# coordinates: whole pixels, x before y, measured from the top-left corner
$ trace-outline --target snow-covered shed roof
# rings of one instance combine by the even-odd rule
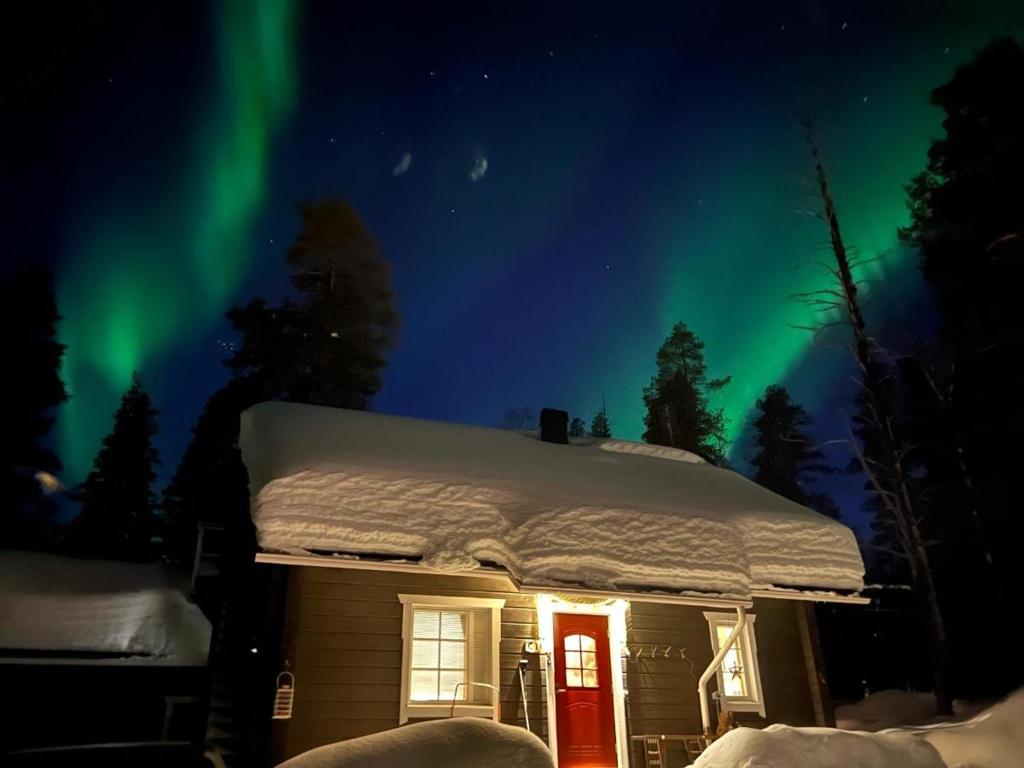
[[[30,552],[0,551],[0,655],[46,652],[47,656],[89,657],[188,666],[205,665],[210,642],[211,625],[197,606],[188,600],[176,575],[160,565],[80,559]]]
[[[693,591],[745,598],[755,589],[786,587],[822,590],[860,590],[864,565],[850,528],[771,493],[734,472],[718,468],[685,451],[619,440],[577,439],[567,446],[541,441],[537,434],[315,406],[270,402],[257,405],[241,415],[241,451],[250,476],[251,511],[262,549],[290,553],[313,551],[415,558],[431,569],[461,571],[496,562],[524,585],[584,586],[592,589]]]

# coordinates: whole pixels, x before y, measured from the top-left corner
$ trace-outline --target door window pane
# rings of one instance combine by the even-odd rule
[[[566,685],[573,687],[598,688],[596,639],[590,636],[575,634],[564,637]]]

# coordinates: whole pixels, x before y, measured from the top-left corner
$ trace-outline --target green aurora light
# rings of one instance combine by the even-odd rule
[[[821,207],[814,190],[811,160],[794,109],[775,108],[774,117],[730,132],[712,154],[728,159],[719,170],[719,184],[698,201],[690,195],[676,203],[677,215],[666,217],[664,206],[651,212],[648,229],[652,234],[644,249],[661,254],[664,272],[663,293],[654,300],[665,335],[677,320],[685,321],[705,341],[710,373],[718,375],[732,374],[732,383],[713,401],[727,416],[730,460],[743,462],[744,436],[755,403],[769,384],[787,382],[795,367],[816,351],[814,333],[799,327],[821,322],[823,317],[795,299],[793,294],[831,287],[831,278],[819,264],[831,258],[825,225],[815,214]],[[897,232],[907,221],[904,185],[925,166],[928,143],[941,132],[939,112],[926,102],[929,91],[949,78],[960,59],[952,55],[929,66],[907,68],[872,88],[870,111],[859,100],[845,107],[833,103],[821,112],[829,118],[816,127],[837,199],[845,239],[866,263],[858,274],[869,296],[872,283],[884,280],[904,286],[919,279],[910,253],[898,246]],[[632,339],[611,354],[618,362],[616,372],[594,371],[609,393],[608,406],[617,435],[637,440],[643,428],[643,406],[637,381],[637,371],[652,371],[656,347],[640,349]],[[986,39],[974,30],[963,30],[959,55],[979,47]],[[686,176],[687,148],[680,148],[677,176]],[[813,413],[817,402],[803,402]]]
[[[162,191],[149,189],[103,206],[88,227],[80,227],[68,248],[56,288],[63,317],[61,340],[67,345],[62,374],[72,396],[59,415],[59,440],[66,471],[72,481],[84,476],[119,398],[133,372],[168,346],[220,319],[246,271],[251,223],[266,194],[267,160],[271,139],[295,103],[295,11],[292,0],[229,1],[219,5],[216,28],[218,78],[207,109],[202,111],[178,178],[169,180]]]

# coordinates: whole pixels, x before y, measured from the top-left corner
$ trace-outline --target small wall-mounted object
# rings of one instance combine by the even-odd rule
[[[538,641],[534,640],[525,640],[523,647],[523,652],[527,654],[535,654],[540,652],[540,645]]]
[[[283,671],[278,675],[277,680],[272,719],[291,719],[294,701],[295,686],[293,674],[287,671]]]

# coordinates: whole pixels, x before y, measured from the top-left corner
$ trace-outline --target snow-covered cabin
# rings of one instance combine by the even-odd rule
[[[295,678],[295,704],[290,719],[274,720],[273,757],[281,760],[318,745],[381,731],[421,719],[471,715],[526,726],[546,741],[560,766],[629,766],[631,753],[681,747],[685,738],[701,734],[725,711],[744,724],[826,725],[832,718],[811,606],[814,601],[861,602],[863,564],[852,530],[684,451],[612,439],[567,439],[556,426],[552,434],[510,431],[345,410],[274,402],[257,405],[242,415],[241,449],[250,476],[251,510],[260,546],[257,561],[286,569],[288,582],[281,650]]]
[[[29,761],[27,750],[50,749],[35,756],[33,765],[56,763],[61,753],[68,762],[103,762],[96,745],[104,745],[127,763],[134,759],[141,764],[188,753],[188,741],[199,741],[205,721],[203,702],[209,687],[206,667],[211,635],[211,624],[188,596],[188,579],[161,565],[71,558],[34,552],[0,551],[0,677],[6,686],[0,711],[0,753],[16,752]],[[82,747],[84,752],[71,752],[71,747]]]

